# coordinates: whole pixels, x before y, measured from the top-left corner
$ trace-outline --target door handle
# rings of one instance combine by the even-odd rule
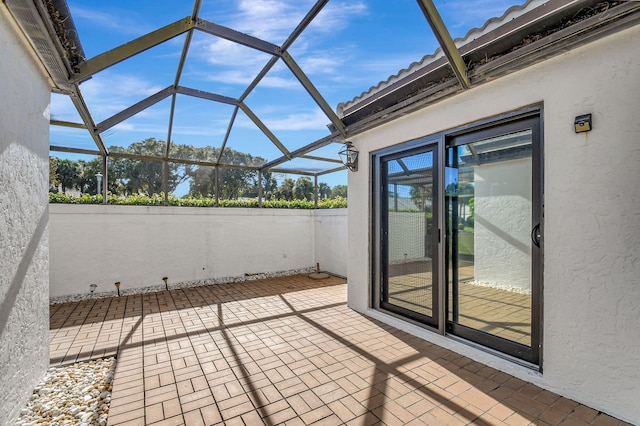
[[[538,247],[540,247],[540,241],[541,237],[540,228],[540,222],[533,227],[533,228],[531,232],[531,239],[533,243],[534,244]]]

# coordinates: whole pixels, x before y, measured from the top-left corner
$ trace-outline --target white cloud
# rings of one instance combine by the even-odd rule
[[[164,88],[164,87],[150,83],[149,81],[130,75],[113,73],[106,71],[96,75],[91,79],[83,83],[80,87],[82,94],[90,107],[95,119],[102,120],[107,118],[127,108]]]
[[[246,88],[255,78],[257,74],[257,71],[242,69],[240,69],[218,72],[214,72],[204,76],[204,80],[222,83],[226,85],[238,85]],[[277,75],[273,73],[268,73],[260,82],[258,86],[268,88],[297,89],[301,89],[299,82],[293,77],[290,78]]]
[[[522,1],[516,2],[512,0],[478,0],[471,2],[464,0],[436,0],[435,5],[445,21],[448,25],[453,37],[462,37],[473,27],[480,27],[490,18],[502,16],[506,10],[515,4],[522,4]]]
[[[228,122],[222,122],[215,126],[208,125],[188,126],[182,126],[174,127],[172,132],[173,134],[172,139],[177,139],[183,136],[218,136],[225,135],[227,130]]]
[[[310,75],[317,74],[334,74],[340,72],[340,67],[343,61],[334,55],[333,55],[328,52],[322,52],[315,55],[301,58],[300,66],[306,74]]]
[[[148,29],[142,28],[139,22],[124,13],[118,14],[117,15],[98,11],[94,8],[87,8],[71,4],[70,5],[70,9],[73,17],[77,20],[85,20],[90,22],[92,26],[104,28],[109,30],[131,35],[141,35],[148,31]]]
[[[206,73],[199,72],[195,73],[191,72],[191,75],[199,75],[203,80],[218,82],[228,85],[248,86],[269,61],[270,56],[266,54],[226,40],[213,38],[198,43],[200,47],[193,50],[199,58],[215,66]],[[261,81],[260,85],[266,87],[287,88],[298,85],[294,77],[283,72],[286,68],[279,61]]]
[[[329,2],[315,18],[309,26],[309,30],[325,32],[335,32],[340,31],[348,27],[350,21],[356,16],[362,16],[368,14],[368,9],[365,3],[361,1],[352,1],[348,2]]]
[[[60,94],[52,93],[51,98],[50,109],[51,115],[51,119],[64,121],[68,121],[72,122],[81,123],[82,121],[73,104],[68,96]]]
[[[227,40],[218,38],[211,36],[206,41],[198,43],[197,49],[197,53],[204,58],[208,62],[215,65],[220,65],[233,67],[237,66],[257,68],[262,68],[270,58],[269,55]]]
[[[141,123],[137,123],[123,122],[125,123],[120,123],[112,128],[107,135],[106,139],[110,140],[112,136],[115,137],[118,133],[122,132],[129,133],[133,132],[136,133],[142,133],[150,135],[161,135],[161,139],[165,139],[168,132],[168,123],[157,124]]]
[[[227,26],[276,44],[282,43],[308,12],[314,1],[286,0],[241,0],[238,5],[238,10],[224,22]],[[337,51],[320,51],[314,48],[312,55],[310,44],[316,44],[312,33],[325,32],[335,32],[346,28],[353,17],[367,13],[367,7],[363,1],[328,3],[305,31],[305,38],[297,40],[293,47],[295,55],[302,69],[308,76],[320,74],[331,76],[340,73],[343,59]],[[217,67],[205,75],[203,79],[234,85],[245,86],[251,83],[270,58],[268,54],[219,38],[208,36],[193,42],[191,53],[195,53],[198,58]],[[280,60],[261,81],[260,86],[270,88],[303,89],[298,81],[283,64]]]
[[[291,1],[277,0],[242,0],[239,4],[239,12],[233,25],[233,27],[239,30],[253,35],[257,37],[280,45],[297,25],[307,12],[313,3],[296,0]]]
[[[302,87],[298,80],[293,77],[290,78],[276,75],[267,74],[260,82],[260,87],[276,88],[285,89],[298,90],[302,90]]]
[[[230,70],[219,72],[213,72],[205,76],[204,79],[208,81],[220,82],[225,84],[247,86],[255,77],[255,75],[247,70],[238,69],[236,70]]]
[[[331,121],[319,110],[308,112],[302,112],[285,115],[286,116],[275,118],[264,118],[263,121],[268,128],[273,131],[290,131],[309,130],[326,129],[326,125]]]

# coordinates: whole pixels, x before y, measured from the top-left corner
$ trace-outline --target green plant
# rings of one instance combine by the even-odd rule
[[[155,194],[151,196],[143,195],[131,195],[125,197],[107,194],[107,203],[111,205],[127,205],[160,206],[164,205],[164,194]],[[50,192],[49,197],[50,203],[65,204],[102,204],[103,198],[101,194],[95,195],[84,194],[76,195]],[[186,196],[181,198],[171,194],[167,197],[169,206],[204,207],[216,207],[216,198]],[[294,199],[290,201],[279,199],[281,200],[265,200],[262,204],[262,208],[305,209],[314,209],[316,204],[312,201]],[[217,205],[222,207],[258,208],[258,199],[219,199]],[[337,197],[318,201],[318,209],[347,208],[347,198]]]

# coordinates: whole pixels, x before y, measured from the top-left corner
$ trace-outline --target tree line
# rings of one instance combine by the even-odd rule
[[[163,192],[164,162],[120,157],[109,157],[107,180],[107,191],[118,196],[145,195],[150,196]],[[102,173],[102,157],[97,157],[91,161],[63,159],[50,156],[50,191],[66,193],[70,191],[93,195],[98,192],[98,174]],[[167,191],[172,194],[180,185],[187,181],[189,185],[188,197],[216,197],[216,171],[214,167],[170,162],[166,162]],[[314,185],[310,177],[302,176],[296,180],[274,172],[262,172],[262,195],[264,200],[314,200]],[[239,168],[219,168],[217,175],[220,199],[256,198],[259,190],[258,180],[259,176],[256,171]],[[162,157],[166,146],[164,141],[149,138],[142,141],[133,143],[127,147],[109,147],[110,152]],[[191,159],[198,161],[216,161],[220,153],[219,149],[211,147],[195,147],[188,145],[173,145],[174,158]],[[241,166],[256,166],[266,162],[263,158],[225,148],[220,163]],[[325,199],[347,196],[347,185],[337,185],[332,188],[326,183],[322,182],[318,184],[318,198]]]

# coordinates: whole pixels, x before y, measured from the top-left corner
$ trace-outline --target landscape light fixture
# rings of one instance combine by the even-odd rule
[[[122,283],[118,282],[115,282],[114,284],[117,290],[117,295],[120,296],[120,284]]]
[[[98,194],[102,193],[102,181],[103,175],[100,173],[95,174],[97,181],[97,188],[96,193]]]
[[[97,284],[90,284],[90,291],[91,295],[93,295],[97,287]]]
[[[165,284],[166,290],[168,290],[168,276],[167,278],[166,276],[161,279],[163,280]]]
[[[339,151],[339,155],[341,160],[346,167],[352,172],[356,172],[358,168],[357,166],[358,154],[357,150],[350,141],[345,141],[345,144],[342,150]]]

